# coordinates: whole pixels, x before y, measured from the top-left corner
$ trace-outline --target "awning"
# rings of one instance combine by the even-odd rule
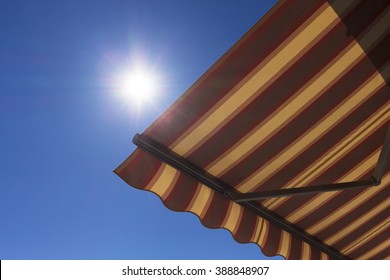
[[[176,211],[187,211],[196,214],[207,228],[227,228],[238,242],[252,242],[258,244],[266,255],[280,254],[288,259],[390,259],[390,86],[390,4],[388,0],[367,1],[346,0],[330,1],[310,1],[286,0],[280,2],[267,14],[141,135],[136,135],[134,142],[140,147],[114,171],[131,186],[153,192],[161,198],[166,207]]]

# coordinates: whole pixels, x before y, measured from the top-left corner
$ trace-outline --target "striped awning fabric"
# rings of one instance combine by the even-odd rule
[[[390,259],[390,169],[388,149],[390,120],[390,2],[386,0],[368,1],[348,0],[326,1],[322,0],[310,1],[287,0],[280,2],[268,13],[140,136],[177,160],[165,159],[144,148],[139,148],[114,171],[131,186],[156,193],[168,208],[177,211],[188,211],[196,214],[207,228],[227,228],[237,242],[256,242],[267,256],[279,254],[289,259]],[[369,182],[378,169],[378,160],[383,162],[381,182],[361,188],[257,199],[249,202],[233,200],[229,193],[243,194],[300,188],[360,181]],[[212,186],[215,182],[227,188],[221,190]],[[203,179],[193,175],[194,169]]]

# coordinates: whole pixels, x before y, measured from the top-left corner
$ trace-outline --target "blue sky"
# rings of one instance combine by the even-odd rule
[[[194,82],[277,2],[250,0],[243,1],[121,0],[79,0],[55,1],[1,0],[0,5],[0,259],[264,259],[257,245],[236,243],[225,229],[213,230],[205,228],[193,214],[173,212],[165,208],[155,195],[129,187],[112,172],[135,148],[131,141],[135,132],[141,132]],[[116,94],[115,75],[131,66],[140,63],[159,74],[160,82],[159,94],[152,103],[135,110],[128,101],[123,100]]]

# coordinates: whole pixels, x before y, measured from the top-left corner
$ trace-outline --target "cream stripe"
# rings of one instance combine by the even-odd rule
[[[307,260],[311,259],[311,246],[307,243],[302,241],[302,260]]]
[[[250,239],[252,241],[256,242],[258,239],[258,235],[259,237],[261,227],[260,222],[260,217],[256,217],[256,220],[254,229],[252,233],[252,235]]]
[[[258,243],[258,238],[259,240],[260,233],[262,229],[262,221],[263,219],[258,216],[256,218],[256,224],[250,240],[254,242]]]
[[[329,260],[329,255],[321,251],[320,254],[320,259],[323,260]]]
[[[244,224],[241,224],[243,221],[242,221],[245,208],[244,208],[238,204],[234,203],[235,204],[239,207],[238,211],[239,209],[238,217],[232,231],[233,235],[237,234],[238,230],[239,232],[240,226],[246,227],[245,226],[245,220],[244,223]]]
[[[289,257],[291,249],[291,234],[283,230],[282,229],[281,235],[278,252],[277,253],[289,259]]]
[[[242,212],[242,206],[239,205],[239,204],[232,202],[230,202],[230,208],[228,212],[227,213],[226,221],[220,226],[229,230],[234,234],[240,220]]]
[[[384,124],[383,123],[387,121],[390,115],[390,109],[388,105],[385,105],[374,115],[349,135],[339,144],[329,151],[315,163],[294,180],[288,183],[286,188],[292,188],[290,187],[309,185],[311,181],[312,181],[323,173],[330,166],[336,162],[347,153],[365,140],[367,136],[373,133]],[[264,202],[263,205],[271,209],[278,207],[289,198],[276,198]],[[362,173],[355,178],[350,180],[355,180],[365,173]],[[344,180],[338,180],[338,182],[348,182]]]
[[[324,36],[323,32],[335,21],[339,22],[339,17],[329,5],[327,2],[321,8],[326,7],[324,11],[315,19],[310,19],[311,22],[306,21],[303,25],[307,25],[307,27],[294,37],[290,36],[286,41],[290,41],[284,48],[270,54],[271,59],[265,58],[270,61],[260,69],[249,79],[247,83],[243,85],[234,92],[230,92],[227,96],[233,95],[221,104],[219,103],[210,110],[210,115],[200,123],[197,123],[189,129],[190,133],[182,139],[178,139],[170,148],[175,152],[181,155],[184,155],[200,142],[215,133],[220,125],[233,117],[246,107],[241,106],[254,97],[260,89],[265,91],[265,86],[269,85],[270,81],[283,74],[287,69],[285,66],[293,59],[297,59],[298,56],[301,56],[309,50],[305,47],[310,44],[313,40],[317,40]]]
[[[268,238],[269,224],[270,223],[266,220],[262,218],[260,218],[261,220],[261,228],[259,238],[257,243],[259,244],[262,249]]]
[[[382,211],[389,208],[390,204],[390,201],[384,201],[376,207],[369,211],[364,215],[352,222],[351,224],[335,234],[329,238],[325,239],[325,243],[332,245],[334,244],[352,232]]]
[[[344,254],[348,254],[367,243],[367,242],[371,240],[380,234],[385,231],[389,231],[390,219],[390,218],[388,218],[383,221],[355,240],[347,246],[340,251]]]
[[[344,103],[325,117],[321,122],[306,134],[291,144],[275,157],[268,162],[266,166],[262,167],[257,170],[237,187],[239,191],[244,193],[252,191],[258,186],[283,167],[285,166],[293,159],[315,142],[315,140],[323,135],[335,125],[349,114],[368,98],[376,92],[380,88],[386,84],[379,72],[374,78]]]
[[[390,174],[382,179],[382,185],[380,186],[367,188],[366,190],[352,200],[347,203],[343,207],[336,209],[324,219],[321,220],[314,224],[306,230],[309,234],[315,235],[340,219],[358,207],[363,203],[372,197],[379,192],[383,190],[383,185],[390,183]],[[328,238],[329,242],[333,242],[334,238]],[[387,206],[390,202],[390,201],[386,202],[387,201],[384,202]],[[372,211],[368,211],[367,215],[369,213]]]
[[[176,186],[177,181],[179,178],[181,173],[177,171],[175,176],[172,182],[168,186],[168,187],[160,197],[165,201]]]
[[[194,206],[194,205],[196,202],[196,200],[202,188],[202,184],[198,182],[197,187],[196,185],[196,189],[193,195],[189,204],[188,204],[186,209],[184,210],[187,212],[192,212],[191,210]]]
[[[309,214],[315,209],[329,201],[339,194],[339,192],[330,192],[326,193],[320,194],[313,199],[309,201],[305,204],[300,206],[297,210],[290,213],[286,218],[290,222],[295,223],[305,217]],[[339,180],[339,182],[353,181],[359,178],[364,174],[371,170],[376,166],[377,160],[379,156],[380,150],[378,149],[375,153],[367,158],[351,172]]]
[[[213,190],[208,187],[201,184],[197,185],[200,189],[197,195],[193,198],[194,200],[193,204],[191,201],[192,206],[187,210],[194,213],[200,217],[203,217],[205,212],[208,208],[210,204],[211,200],[213,196]]]
[[[170,188],[170,186],[174,183],[175,179],[177,180],[178,171],[174,168],[166,164],[161,164],[163,165],[159,168],[163,170],[155,175],[160,177],[156,178],[153,178],[151,182],[156,181],[147,189],[157,194],[162,198],[165,194]]]
[[[390,238],[387,239],[387,240],[371,250],[362,255],[358,257],[358,259],[362,259],[364,260],[372,258],[374,256],[384,250],[389,248],[390,246]],[[388,259],[387,257],[386,259]]]

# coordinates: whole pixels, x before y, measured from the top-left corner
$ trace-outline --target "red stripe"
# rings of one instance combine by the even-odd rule
[[[180,175],[172,191],[165,200],[165,202],[172,210],[177,211],[185,211],[191,202],[197,190],[198,182],[195,180],[185,175],[181,174]]]
[[[265,244],[263,247],[263,253],[264,253],[268,256],[272,256],[276,255],[279,248],[279,245],[281,237],[281,230],[279,227],[275,226],[272,224],[270,224],[269,227],[268,233]]]
[[[291,239],[290,252],[289,259],[292,260],[297,260],[301,258],[302,250],[302,240],[297,238],[294,236],[293,235]]]
[[[320,260],[321,258],[321,251],[314,247],[310,246],[311,248],[311,260]]]
[[[115,170],[116,174],[123,180],[130,185],[134,187],[139,189],[143,189],[147,187],[150,181],[158,171],[161,165],[161,161],[158,160],[154,157],[138,149],[137,148],[138,153],[133,154],[132,158],[121,171]],[[144,168],[146,166],[149,168]]]
[[[250,240],[252,236],[256,226],[257,217],[259,217],[249,210],[245,209],[243,209],[242,217],[239,224],[237,231],[234,235],[235,240],[242,243],[250,242],[252,240]]]
[[[209,207],[205,215],[202,219],[202,223],[207,227],[212,228],[220,228],[224,220],[225,216],[228,211],[230,200],[225,197],[219,193],[215,192]]]

